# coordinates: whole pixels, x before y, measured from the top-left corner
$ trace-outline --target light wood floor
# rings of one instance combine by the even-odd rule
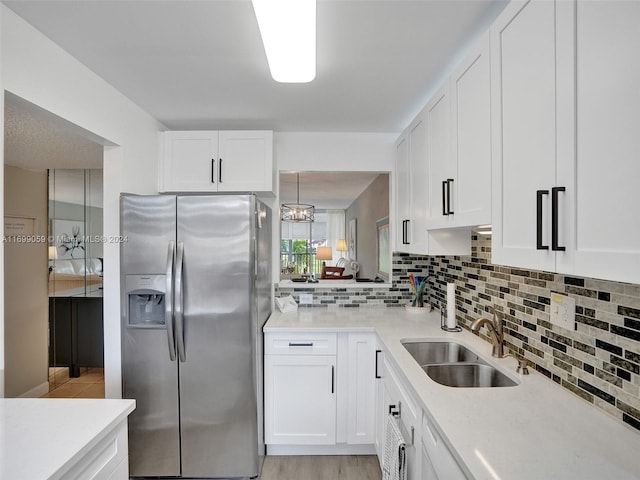
[[[264,462],[260,480],[380,480],[382,476],[377,457],[373,455],[358,455],[352,456],[343,455],[339,456],[266,456]]]

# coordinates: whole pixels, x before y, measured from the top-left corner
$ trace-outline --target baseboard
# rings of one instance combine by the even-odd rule
[[[44,382],[37,386],[20,395],[19,394],[19,398],[38,398],[45,394],[49,391],[49,382]]]
[[[338,445],[267,445],[267,456],[282,455],[376,455],[375,444],[360,444],[356,445],[340,444]]]

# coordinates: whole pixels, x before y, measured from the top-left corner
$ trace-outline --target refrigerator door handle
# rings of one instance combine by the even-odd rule
[[[175,242],[170,240],[168,248],[166,276],[165,310],[165,323],[166,327],[170,360],[175,362],[176,358],[173,317],[173,280],[175,256]]]
[[[182,276],[184,252],[184,244],[179,241],[177,248],[176,270],[175,277],[175,300],[174,298],[175,309],[176,331],[178,355],[181,363],[186,361],[184,341],[184,326],[183,322],[184,318],[183,303],[183,289]]]

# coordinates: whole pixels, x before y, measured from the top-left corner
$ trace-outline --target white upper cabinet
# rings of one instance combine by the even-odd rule
[[[492,262],[546,270],[555,270],[555,256],[550,247],[550,218],[549,199],[556,180],[556,67],[555,44],[555,3],[551,0],[510,3],[493,25],[491,31],[492,66],[493,164],[493,229]],[[547,248],[537,250],[536,241]]]
[[[409,144],[406,132],[404,132],[396,142],[395,171],[395,194],[396,200],[395,204],[396,210],[396,250],[403,251],[408,251],[411,235],[411,193],[410,180],[409,151]]]
[[[452,148],[453,176],[455,180],[450,190],[451,205],[450,210],[455,213],[450,216],[454,226],[463,226],[491,224],[491,110],[489,37],[487,33],[475,46],[451,76],[450,85],[452,124]]]
[[[427,124],[423,111],[414,120],[396,143],[396,186],[397,237],[396,250],[407,253],[428,254],[428,243],[426,225],[426,220],[429,210],[428,166],[427,155]]]
[[[465,227],[491,223],[491,124],[489,36],[487,33],[471,50],[449,78],[427,105],[428,140],[430,179],[431,209],[427,225],[429,229]]]
[[[162,133],[162,154],[159,175],[159,191],[164,192],[273,192],[273,137],[271,131],[171,131]]]
[[[634,49],[640,44],[640,6],[639,2],[532,1],[511,3],[492,26],[492,49],[493,219],[493,263],[621,281],[640,283],[640,221],[625,212],[640,204],[640,192],[636,184],[639,177],[640,127],[640,59]]]
[[[429,188],[431,200],[429,218],[444,218],[454,212],[450,194],[455,173],[451,155],[451,102],[449,88],[449,81],[447,81],[430,100],[426,107],[427,133],[427,156],[430,169],[429,182]]]
[[[575,211],[575,237],[573,241],[575,273],[584,276],[640,283],[640,216],[637,212],[640,202],[640,189],[637,184],[640,177],[640,56],[637,51],[640,44],[640,2],[636,1],[581,1],[576,4],[576,62],[571,64],[576,66],[576,158],[574,170],[568,157],[568,166],[558,171],[558,185],[571,185],[574,181]],[[570,271],[571,265],[561,264],[558,269]]]

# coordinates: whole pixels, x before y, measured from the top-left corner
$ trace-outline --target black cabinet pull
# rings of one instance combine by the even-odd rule
[[[536,232],[537,236],[536,243],[536,248],[539,250],[548,250],[550,246],[542,244],[542,234],[543,220],[542,216],[543,202],[543,196],[549,194],[549,190],[537,190],[536,194],[537,196],[537,206],[536,211],[537,223]]]
[[[558,192],[565,192],[565,187],[553,187],[552,190],[552,251],[564,251],[567,249],[563,246],[558,246],[558,216]]]
[[[442,183],[442,212],[443,216],[447,216],[448,215],[447,210],[446,200],[447,196],[446,191],[448,183],[447,180],[443,180]]]
[[[403,232],[402,241],[403,245],[408,245],[411,243],[410,242],[408,238],[408,227],[410,220],[409,221],[408,219],[403,221]]]
[[[211,183],[215,183],[215,159],[211,159]]]
[[[289,347],[313,347],[313,342],[306,342],[302,343],[296,342],[289,342]]]
[[[451,215],[455,213],[454,212],[451,208],[451,188],[455,179],[446,179],[447,187],[447,215]]]
[[[335,390],[335,366],[332,365],[331,376],[331,393],[334,394]]]
[[[218,179],[219,183],[221,183],[223,182],[222,177],[222,167],[223,161],[221,157],[219,160],[219,172]]]
[[[381,350],[376,350],[375,353],[375,378],[378,379],[383,378],[379,375],[378,366],[379,353],[381,353]]]

